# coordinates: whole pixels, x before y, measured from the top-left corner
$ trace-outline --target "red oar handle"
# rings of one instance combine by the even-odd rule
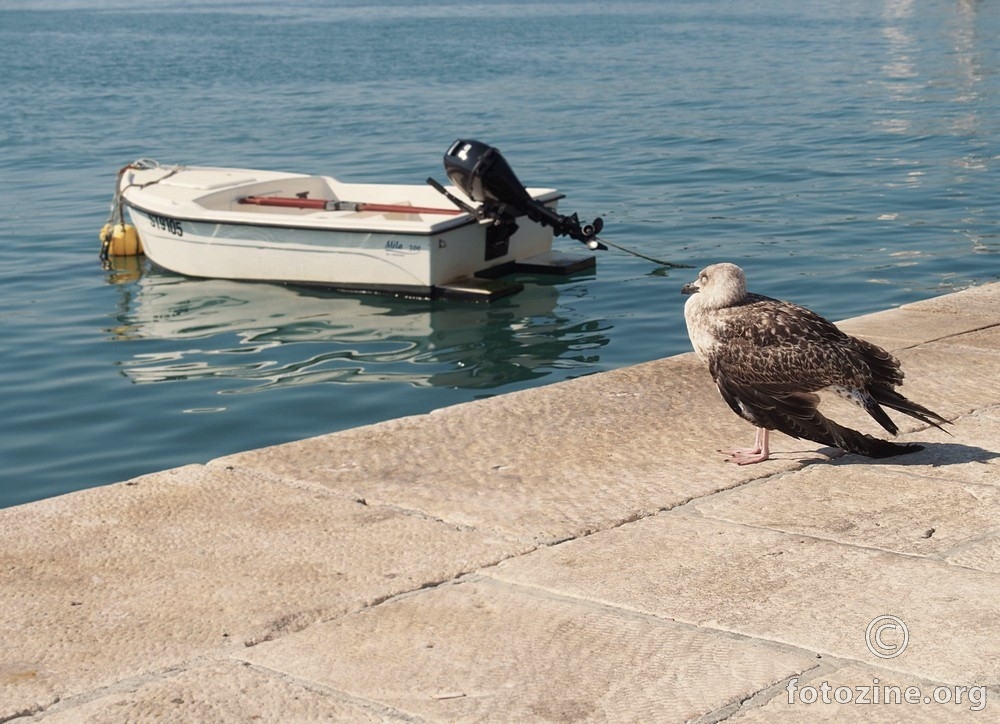
[[[453,215],[457,215],[465,212],[458,209],[424,207],[401,204],[387,204],[340,201],[331,201],[320,199],[298,198],[267,196],[247,196],[237,200],[242,204],[309,209],[365,211],[393,213]]]

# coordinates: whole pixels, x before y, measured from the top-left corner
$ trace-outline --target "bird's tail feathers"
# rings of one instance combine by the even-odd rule
[[[941,424],[951,424],[948,420],[936,413],[906,398],[888,386],[882,385],[873,385],[868,389],[876,402],[890,408],[908,415],[925,423],[933,426],[947,433]],[[871,410],[868,412],[894,435],[895,431],[886,426],[882,419]],[[888,419],[884,412],[880,410],[882,416]]]
[[[884,458],[917,452],[924,449],[924,446],[917,443],[900,443],[884,440],[847,428],[831,423],[835,429],[834,433],[837,438],[836,446],[846,451],[859,454],[873,458]]]
[[[815,407],[819,399],[816,395],[797,395],[781,399],[779,403],[780,411],[755,408],[754,424],[778,430],[793,437],[809,439],[815,442],[873,458],[883,458],[916,452],[925,448],[917,443],[899,443],[883,440],[840,425],[826,417]]]
[[[898,427],[895,423],[882,408],[873,396],[864,396],[861,403],[866,412],[888,432],[895,436],[898,432]]]

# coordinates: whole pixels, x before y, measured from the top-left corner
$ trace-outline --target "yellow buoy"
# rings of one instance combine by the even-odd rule
[[[142,254],[142,246],[135,227],[130,224],[108,224],[104,225],[99,235],[105,255],[114,256],[136,256]]]

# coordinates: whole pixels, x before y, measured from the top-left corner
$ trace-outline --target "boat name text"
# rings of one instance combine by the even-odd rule
[[[179,237],[183,236],[183,230],[180,221],[157,215],[147,213],[147,217],[153,226],[170,233]]]
[[[385,246],[385,252],[400,254],[409,253],[420,253],[423,249],[422,245],[412,243],[406,244],[398,240],[391,239],[386,241]]]

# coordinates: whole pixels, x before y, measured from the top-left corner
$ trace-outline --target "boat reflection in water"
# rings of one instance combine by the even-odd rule
[[[417,386],[489,389],[546,376],[562,369],[562,377],[587,371],[598,359],[598,350],[608,343],[605,323],[564,317],[565,309],[557,310],[560,288],[531,280],[522,294],[487,305],[406,300],[382,296],[355,296],[266,284],[188,278],[167,273],[128,259],[109,271],[109,281],[119,284],[122,296],[113,338],[137,344],[129,358],[120,362],[124,374],[137,383],[214,379],[223,383],[223,393],[252,392],[285,386],[324,383],[406,383]]]

